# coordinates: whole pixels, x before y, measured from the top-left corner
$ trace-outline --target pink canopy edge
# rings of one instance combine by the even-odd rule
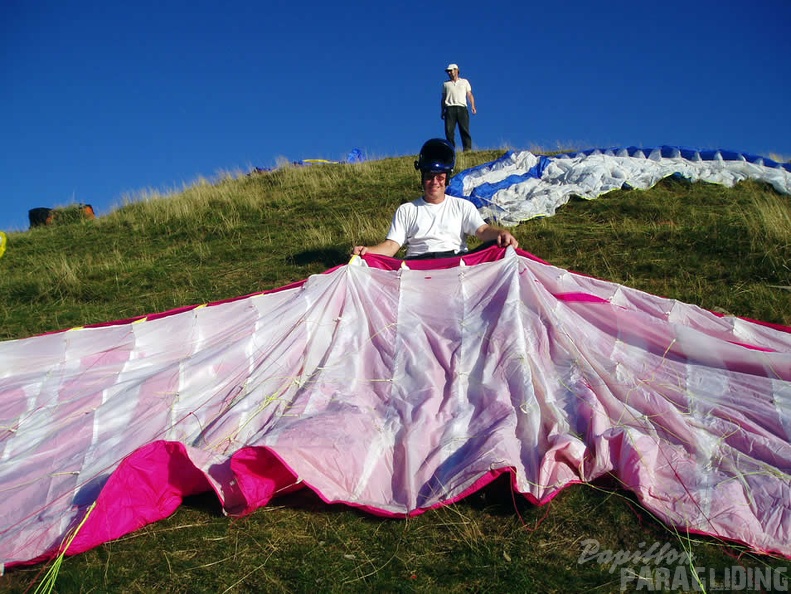
[[[206,477],[190,460],[184,445],[178,442],[156,441],[140,448],[128,456],[111,475],[102,490],[93,509],[66,551],[67,555],[79,554],[168,517],[176,511],[186,497],[211,491],[211,487]],[[298,480],[296,475],[277,454],[267,447],[244,447],[231,456],[231,466],[243,503],[235,509],[226,510],[230,515],[239,516],[247,515],[266,505],[275,497],[307,487],[327,504],[341,503],[370,514],[386,518],[416,517],[428,511],[452,504],[465,498],[485,487],[507,472],[511,477],[511,487],[515,490],[513,470],[508,467],[493,469],[479,477],[471,486],[455,497],[425,508],[419,508],[403,514],[389,512],[380,508],[343,501],[331,501],[316,488]],[[523,495],[534,505],[545,505],[556,497],[563,489],[559,489],[538,500],[527,493]],[[53,550],[24,564],[41,562],[54,557],[61,551]],[[577,484],[583,481],[574,481],[565,485]]]

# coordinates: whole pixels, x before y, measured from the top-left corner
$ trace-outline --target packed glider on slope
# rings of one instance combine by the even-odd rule
[[[342,502],[385,516],[410,516],[462,498],[503,473],[510,473],[513,489],[538,504],[547,502],[567,485],[612,474],[660,519],[678,528],[743,543],[757,551],[791,555],[791,329],[712,314],[700,308],[561,270],[521,252],[493,248],[476,255],[410,263],[371,255],[281,290],[153,316],[0,343],[0,560],[7,565],[45,559],[58,553],[79,525],[66,553],[78,553],[170,515],[187,495],[213,489],[228,514],[250,513],[277,494],[307,486],[329,502]]]
[[[770,183],[778,193],[791,194],[791,163],[779,163],[767,158],[732,151],[718,150],[703,151],[669,146],[655,148],[621,148],[595,149],[553,156],[537,156],[528,151],[508,152],[497,160],[463,171],[454,177],[448,189],[449,194],[471,200],[485,217],[507,226],[541,216],[550,216],[573,196],[591,200],[615,189],[648,189],[664,178],[678,176],[693,181],[701,181],[731,186],[740,181],[751,179]]]

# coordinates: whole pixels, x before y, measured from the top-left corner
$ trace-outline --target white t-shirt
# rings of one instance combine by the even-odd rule
[[[408,203],[402,204],[395,212],[387,237],[401,246],[407,245],[406,257],[418,256],[430,252],[438,252],[453,251],[457,253],[467,251],[466,237],[473,235],[485,222],[471,201],[447,195],[439,205],[426,202],[423,197]]]
[[[459,78],[455,82],[450,80],[443,83],[443,98],[445,106],[458,106],[467,107],[467,93],[471,91],[471,86],[467,79]]]

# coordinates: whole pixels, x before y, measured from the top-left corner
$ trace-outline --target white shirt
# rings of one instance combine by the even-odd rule
[[[467,93],[471,93],[471,86],[467,79],[459,78],[455,81],[449,80],[444,82],[443,87],[443,98],[445,106],[460,106],[467,107]]]
[[[423,197],[408,203],[402,204],[395,212],[387,237],[401,246],[407,245],[406,257],[414,257],[430,252],[438,252],[453,251],[457,253],[467,251],[466,237],[473,235],[485,223],[478,211],[470,201],[445,194],[445,198],[439,205],[426,202]]]

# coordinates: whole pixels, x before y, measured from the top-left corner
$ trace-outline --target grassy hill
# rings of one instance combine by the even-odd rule
[[[173,517],[64,562],[55,589],[60,592],[301,592],[306,591],[471,592],[618,592],[620,571],[610,572],[611,563],[579,562],[585,540],[596,539],[603,550],[640,552],[654,543],[694,554],[697,565],[721,570],[735,566],[788,568],[787,561],[747,554],[738,547],[702,537],[676,533],[652,519],[631,495],[608,483],[570,487],[549,504],[538,509],[510,493],[507,482],[500,481],[462,502],[407,520],[381,520],[342,506],[326,505],[307,491],[288,496],[246,518],[224,518],[213,495],[191,498]],[[143,196],[98,219],[9,234],[7,252],[0,262],[0,339],[6,340],[244,295],[284,285],[348,261],[351,245],[376,243],[384,237],[393,211],[402,202],[421,194],[412,156],[364,163],[281,168],[274,171],[199,182],[179,194]],[[791,326],[791,199],[755,182],[732,188],[667,180],[649,191],[617,191],[595,201],[572,201],[551,218],[529,221],[511,229],[523,248],[556,265],[717,311]],[[40,582],[46,566],[13,569],[0,579],[0,589],[22,592]],[[495,159],[502,150],[461,154],[457,170]]]

